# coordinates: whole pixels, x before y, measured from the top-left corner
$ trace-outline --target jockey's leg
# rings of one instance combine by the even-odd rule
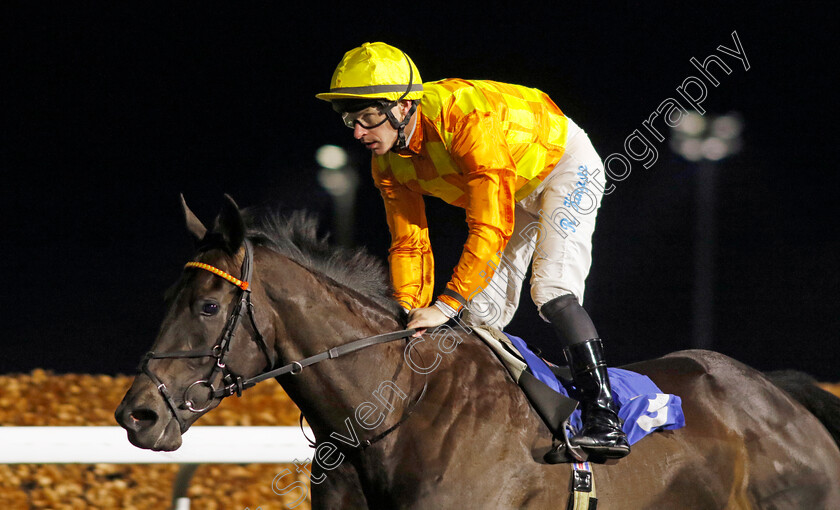
[[[572,295],[565,295],[545,303],[541,308],[541,313],[548,318],[558,335],[565,344],[564,352],[571,370],[575,386],[579,391],[581,399],[583,428],[570,442],[581,447],[593,457],[608,458],[620,458],[625,456],[631,451],[614,403],[601,341],[587,313]]]
[[[565,155],[537,191],[539,195],[530,209],[538,209],[543,232],[534,255],[531,293],[542,317],[551,323],[558,335],[573,374],[575,384],[581,391],[583,428],[574,441],[594,456],[616,458],[628,455],[629,447],[613,402],[600,339],[590,317],[581,305],[583,298],[585,281],[591,265],[592,236],[605,185],[603,163],[585,133],[571,124]],[[551,463],[551,451],[545,458]],[[559,461],[555,455],[552,461]]]

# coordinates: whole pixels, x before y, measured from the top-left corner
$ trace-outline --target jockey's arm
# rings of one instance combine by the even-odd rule
[[[391,236],[391,244],[388,258],[392,285],[394,289],[394,298],[407,310],[428,306],[432,299],[434,284],[434,263],[426,219],[423,196],[410,190],[378,170],[374,163],[373,173],[374,181],[381,194],[386,212],[386,218]]]
[[[457,134],[450,150],[454,158],[462,169],[465,180],[466,216],[469,232],[461,257],[445,290],[438,300],[457,312],[474,296],[485,288],[499,262],[498,256],[505,248],[514,228],[515,188],[516,182],[515,163],[508,147],[501,127],[494,114],[474,114],[465,117],[458,127]]]
[[[513,179],[499,178],[499,172],[477,173],[469,176],[467,203],[466,208],[469,233],[462,255],[450,281],[433,306],[410,310],[408,327],[417,329],[436,327],[453,317],[466,305],[467,300],[485,288],[499,262],[496,254],[503,251],[513,227]],[[509,208],[510,222],[505,221],[506,212]],[[505,197],[509,193],[510,201]]]

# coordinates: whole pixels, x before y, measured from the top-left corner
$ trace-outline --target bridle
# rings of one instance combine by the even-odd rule
[[[186,424],[177,412],[178,408],[186,409],[194,413],[200,413],[208,409],[219,390],[214,388],[213,383],[218,373],[222,373],[222,380],[225,384],[236,388],[236,382],[242,379],[226,367],[225,358],[230,350],[236,330],[243,316],[247,312],[254,332],[253,336],[271,366],[272,362],[269,349],[257,326],[254,314],[254,308],[250,298],[250,283],[253,271],[253,251],[250,241],[245,240],[245,255],[241,269],[242,280],[208,264],[192,261],[186,264],[185,268],[193,267],[206,270],[229,281],[239,289],[235,298],[236,306],[232,309],[218,342],[209,349],[198,349],[159,353],[152,351],[146,353],[139,367],[155,384],[179,424],[182,434],[186,429]],[[204,357],[214,358],[215,362],[208,376],[189,385],[184,392],[182,405],[178,406],[165,385],[149,366],[151,360],[160,359],[205,358]],[[188,397],[195,386],[204,386],[208,388],[211,396],[204,407],[196,407],[195,402]],[[237,392],[241,394],[241,389]]]
[[[179,425],[182,434],[187,430],[186,422],[179,416],[178,409],[186,409],[194,413],[200,413],[209,409],[214,399],[234,395],[241,396],[242,392],[260,382],[286,374],[297,375],[305,368],[328,359],[333,359],[367,347],[410,337],[415,333],[414,329],[401,330],[363,338],[276,368],[270,350],[258,328],[254,313],[250,285],[253,273],[253,247],[247,238],[244,242],[245,253],[241,268],[242,279],[237,278],[227,272],[205,263],[194,261],[186,263],[185,268],[196,268],[206,270],[230,282],[239,289],[235,298],[236,306],[232,309],[218,342],[209,349],[198,349],[159,353],[152,351],[146,353],[139,367],[154,383]],[[148,365],[152,359],[183,359],[205,357],[216,358],[209,376],[191,383],[184,391],[182,404],[177,405],[167,387]],[[267,361],[268,370],[251,378],[244,379],[228,368],[225,362],[225,357],[231,348],[237,328],[246,312],[251,323],[254,338]],[[383,438],[408,418],[425,394],[428,384],[427,379],[419,396],[396,424],[374,438],[360,443],[364,448]],[[190,392],[196,386],[206,387],[209,391],[205,407],[198,408],[190,397]],[[216,389],[212,383],[220,372],[222,376],[222,387]]]

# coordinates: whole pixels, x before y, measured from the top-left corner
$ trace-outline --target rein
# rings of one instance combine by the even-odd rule
[[[227,368],[224,359],[231,347],[236,330],[246,310],[254,332],[254,337],[270,367],[274,365],[269,349],[256,323],[250,288],[253,272],[253,248],[247,238],[244,242],[245,254],[241,269],[242,280],[237,278],[222,270],[205,263],[193,261],[187,263],[184,268],[197,268],[206,270],[238,287],[236,299],[237,303],[229,316],[219,341],[210,349],[198,349],[161,353],[147,352],[140,365],[140,369],[150,378],[157,387],[179,425],[182,433],[186,432],[187,424],[178,414],[178,409],[186,409],[194,413],[206,412],[214,399],[237,395],[263,381],[288,374],[294,376],[300,374],[304,368],[328,359],[334,359],[373,346],[407,338],[416,333],[416,329],[409,329],[365,337],[274,369],[270,369],[256,376],[244,379]],[[195,381],[184,390],[183,404],[177,405],[167,387],[151,369],[149,364],[152,359],[175,359],[210,357],[217,359],[207,378]],[[428,376],[420,394],[398,422],[373,438],[361,442],[361,447],[365,448],[385,437],[407,419],[425,394],[428,384]],[[206,405],[198,409],[189,395],[194,386],[206,386],[209,391]],[[212,384],[218,373],[222,374],[223,386],[217,389]]]
[[[406,338],[414,334],[417,330],[409,329],[410,330],[397,331],[364,338],[339,346],[309,357],[291,363],[240,382],[243,390],[252,387],[258,383],[268,379],[287,374],[298,375],[306,367],[328,359],[333,359],[371,346]],[[228,387],[217,389],[213,396],[229,396],[238,390],[239,383]]]

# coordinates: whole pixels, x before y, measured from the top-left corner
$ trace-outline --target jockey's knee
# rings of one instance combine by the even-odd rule
[[[567,345],[580,343],[599,337],[597,331],[588,314],[573,294],[566,294],[550,300],[539,307],[540,315],[551,323],[561,340]]]

